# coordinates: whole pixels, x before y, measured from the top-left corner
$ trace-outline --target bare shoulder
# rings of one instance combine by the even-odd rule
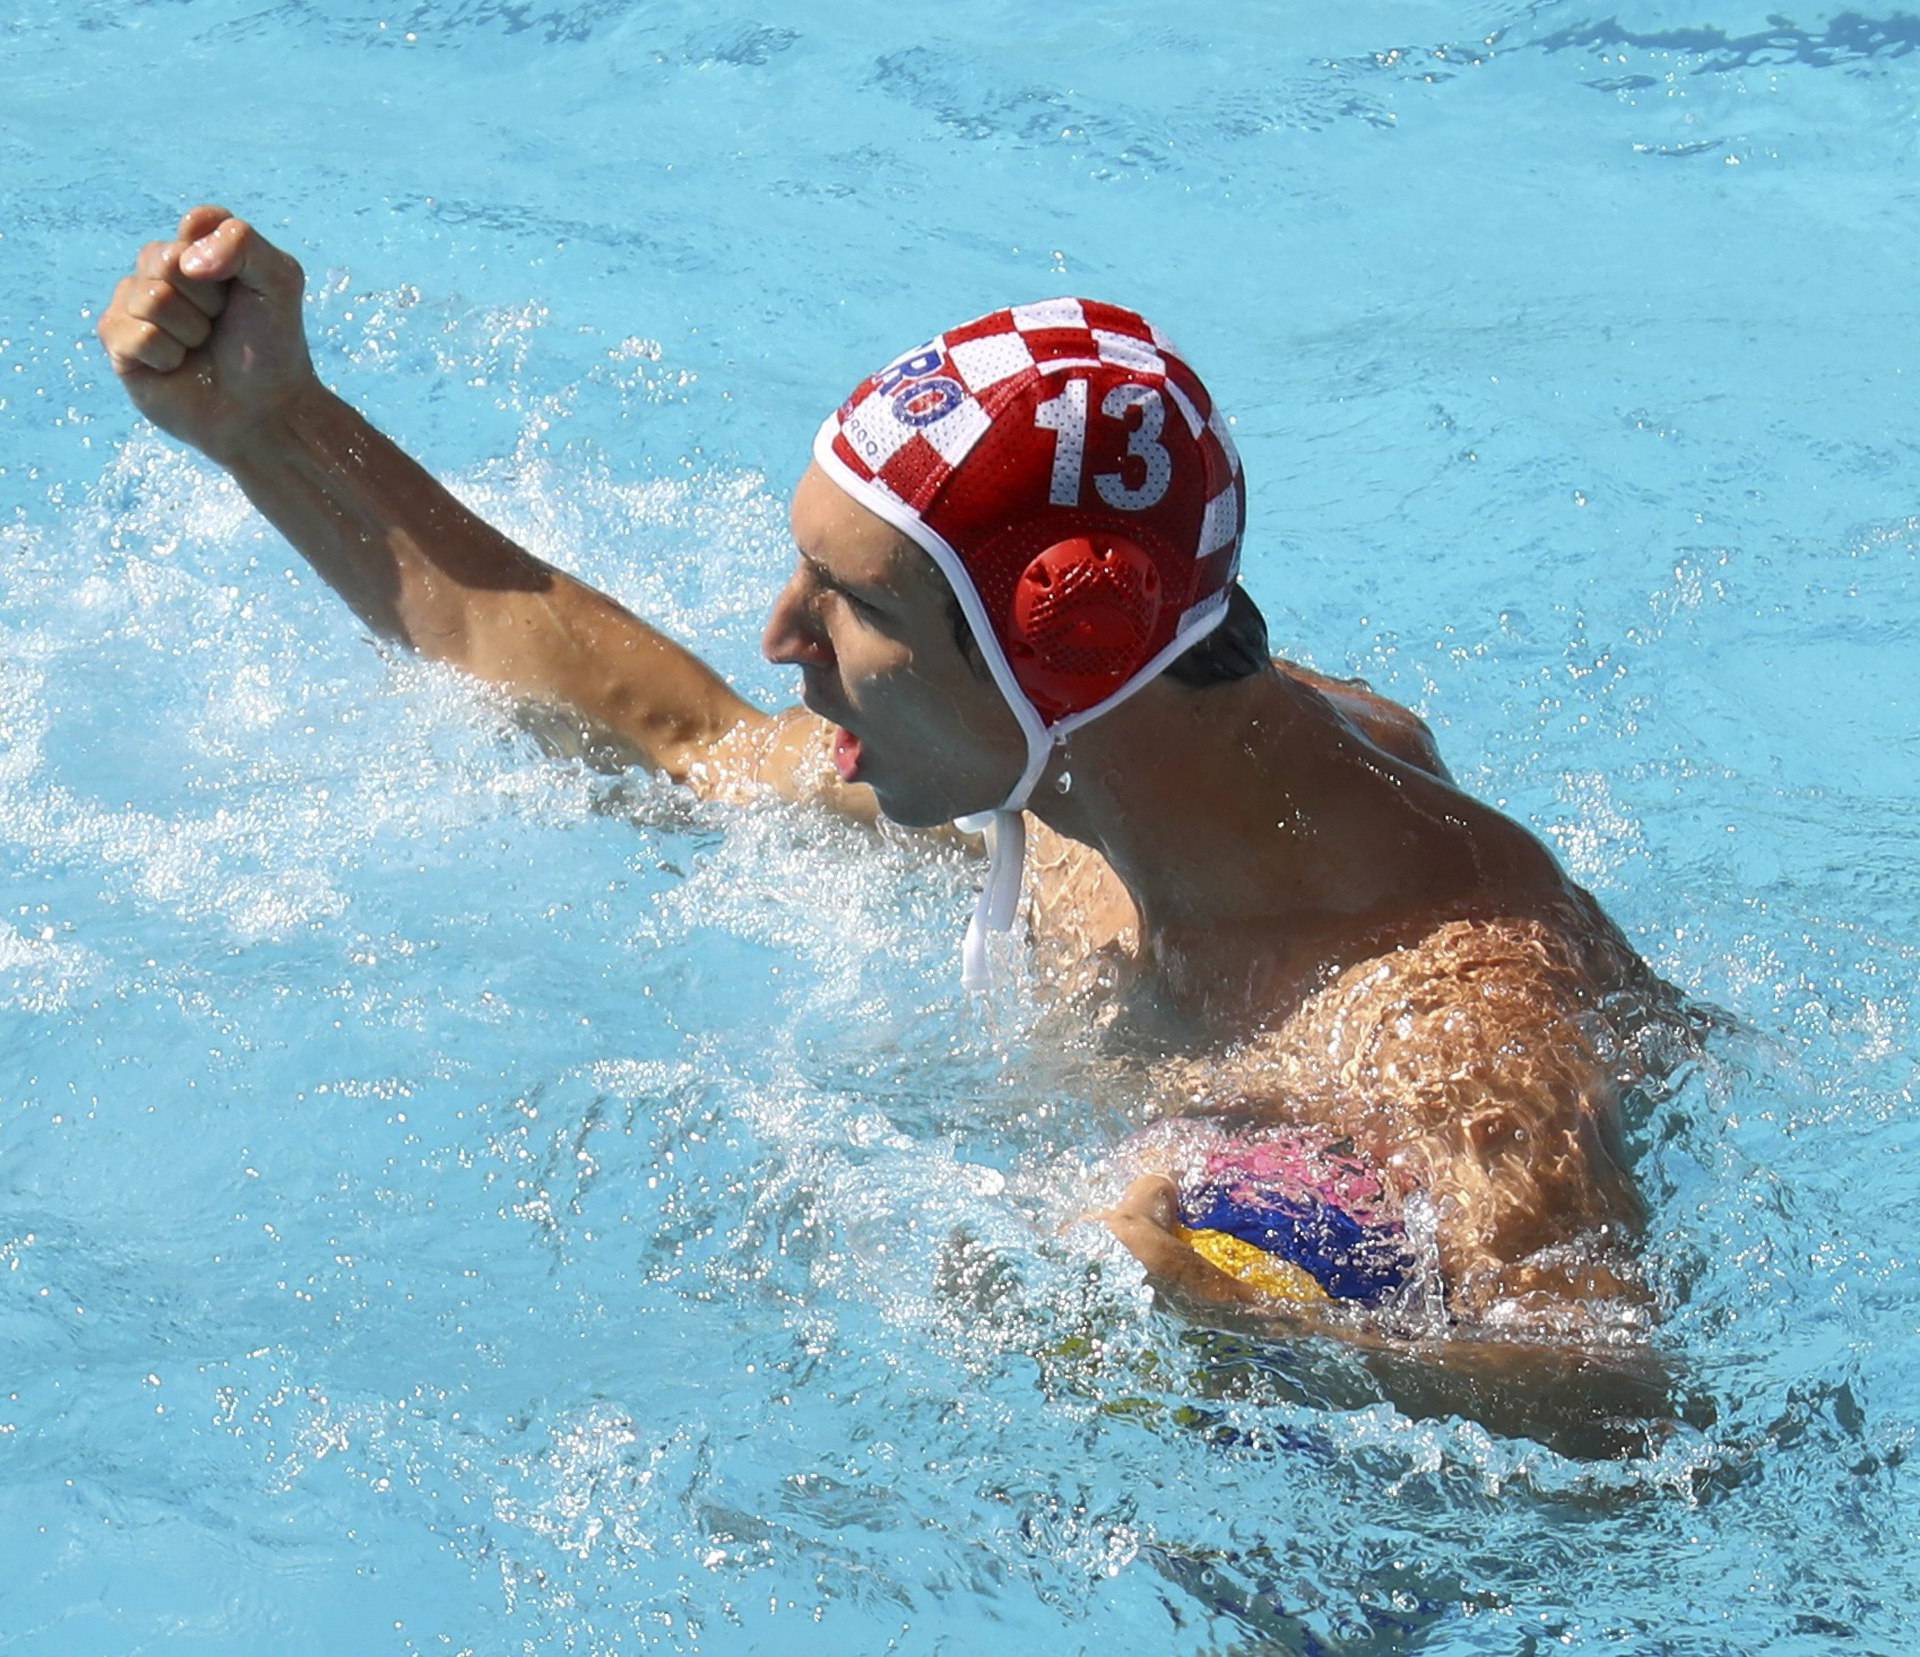
[[[1561,1039],[1582,1027],[1584,1015],[1598,1007],[1626,966],[1611,948],[1593,946],[1533,917],[1445,920],[1415,940],[1347,966],[1303,1001],[1276,1031],[1281,1046],[1338,1050],[1346,1064],[1390,1064],[1413,1053],[1422,1056],[1421,1070],[1504,1067],[1515,1055],[1549,1031]]]
[[[1463,1308],[1538,1292],[1550,1299],[1621,1293],[1622,1275],[1594,1273],[1592,1251],[1578,1252],[1573,1274],[1594,1280],[1586,1291],[1566,1275],[1555,1254],[1580,1238],[1627,1241],[1641,1222],[1642,1206],[1619,1151],[1619,989],[1638,964],[1607,941],[1600,948],[1533,918],[1446,921],[1418,939],[1344,968],[1276,1024],[1201,1076],[1195,1060],[1183,1080],[1189,1098],[1200,1094],[1266,1119],[1307,1122],[1345,1134],[1407,1195],[1422,1192],[1433,1200],[1443,1265]]]
[[[1451,782],[1451,775],[1441,757],[1430,725],[1412,710],[1374,691],[1363,678],[1336,679],[1280,657],[1273,661],[1279,672],[1319,693],[1343,717],[1380,749],[1442,780]]]
[[[1219,1085],[1207,1091],[1257,1096],[1275,1093],[1321,1101],[1337,1094],[1350,1102],[1379,1101],[1382,1131],[1405,1128],[1410,1104],[1431,1097],[1444,1083],[1465,1086],[1516,1075],[1516,1062],[1572,1041],[1582,1051],[1595,1049],[1587,1029],[1606,992],[1583,951],[1540,921],[1528,919],[1457,920],[1439,923],[1418,938],[1352,961],[1319,984],[1223,1060],[1195,1059],[1184,1063],[1214,1075]]]

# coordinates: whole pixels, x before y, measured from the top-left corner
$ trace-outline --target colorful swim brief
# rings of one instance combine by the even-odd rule
[[[1182,1189],[1179,1235],[1213,1265],[1264,1293],[1298,1301],[1348,1300],[1372,1305],[1400,1289],[1415,1265],[1401,1221],[1393,1213],[1378,1176],[1355,1155],[1297,1138],[1229,1142],[1207,1156],[1203,1170]]]

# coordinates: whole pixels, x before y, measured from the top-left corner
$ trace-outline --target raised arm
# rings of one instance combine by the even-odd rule
[[[441,484],[317,380],[301,320],[305,278],[297,261],[223,208],[203,205],[183,217],[174,240],[148,244],[100,320],[99,333],[114,368],[141,413],[229,470],[252,502],[377,634],[463,668],[577,724],[588,746],[622,762],[638,762],[712,795],[768,785],[787,795],[818,795],[856,815],[872,814],[865,790],[844,788],[821,759],[828,732],[802,709],[771,716],[735,694],[705,663],[611,599],[532,555],[461,505]]]

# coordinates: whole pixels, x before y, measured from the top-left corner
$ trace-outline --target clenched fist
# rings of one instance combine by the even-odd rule
[[[221,207],[203,204],[182,217],[174,240],[151,242],[140,251],[133,273],[121,281],[97,328],[113,367],[138,409],[158,426],[224,465],[244,455],[250,442],[267,438],[273,417],[318,386],[306,344],[302,314],[304,275],[297,261]]]

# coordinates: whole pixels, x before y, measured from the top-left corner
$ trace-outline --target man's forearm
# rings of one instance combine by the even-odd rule
[[[547,589],[557,573],[462,506],[442,485],[345,402],[317,386],[261,429],[229,463],[238,484],[261,512],[376,632],[428,654],[459,660],[476,592],[533,593]]]
[[[173,241],[148,243],[102,315],[97,329],[110,362],[136,407],[159,427],[228,467],[250,499],[375,631],[577,718],[593,745],[715,789],[743,774],[733,749],[759,752],[772,721],[736,695],[704,663],[605,596],[543,563],[463,507],[446,489],[315,378],[302,324],[305,278],[297,260],[221,207],[205,203],[183,215]]]
[[[731,728],[766,717],[732,692],[703,662],[607,597],[536,558],[464,507],[435,479],[343,401],[318,387],[289,406],[228,463],[249,498],[375,632],[533,699],[569,707],[631,755],[677,776]]]

